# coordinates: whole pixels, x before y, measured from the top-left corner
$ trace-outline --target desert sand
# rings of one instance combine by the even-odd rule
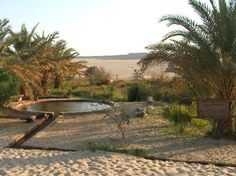
[[[104,119],[104,114],[101,113],[97,114],[94,113],[75,117],[67,117],[61,116],[55,121],[24,144],[24,146],[31,146],[47,148],[53,147],[63,149],[72,149],[78,151],[72,152],[49,150],[36,150],[12,149],[4,148],[7,144],[13,140],[15,135],[21,134],[30,125],[13,119],[1,120],[0,147],[0,175],[81,175],[162,175],[220,175],[236,176],[236,167],[220,167],[212,165],[190,164],[183,162],[178,162],[154,160],[154,161],[127,155],[100,151],[92,152],[85,149],[88,142],[92,141],[99,144],[120,145],[121,143],[119,134],[116,131],[113,121],[108,118]],[[155,156],[164,158],[190,160],[207,161],[236,164],[236,141],[216,140],[205,137],[194,138],[171,136],[162,133],[160,129],[165,127],[167,122],[160,118],[150,116],[143,118],[133,118],[127,128],[127,140],[129,148],[140,148],[150,153]],[[142,103],[124,103],[123,107],[129,107],[130,113],[137,107],[142,106]]]
[[[211,165],[187,164],[185,163],[173,162],[153,161],[126,155],[99,151],[95,152],[84,151],[76,152],[47,151],[37,150],[5,149],[0,152],[0,175],[19,176],[33,176],[37,175],[58,176],[63,176],[92,175],[90,176],[98,175],[121,176],[125,175],[128,176],[138,175],[149,176],[149,175],[164,176],[170,175],[177,176],[194,176],[198,175],[205,176],[215,175],[220,176],[236,176],[236,168],[230,167],[218,167]]]
[[[131,60],[111,60],[93,59],[87,59],[83,61],[85,61],[87,62],[87,66],[93,66],[102,67],[109,72],[110,72],[113,78],[117,78],[118,75],[118,79],[130,79],[132,76],[134,69],[138,69],[140,68],[137,64],[139,60],[137,59],[136,61],[135,59]],[[158,76],[162,74],[166,67],[167,66],[163,64],[163,65],[158,66],[153,69],[148,70],[145,75],[147,77],[154,77]]]

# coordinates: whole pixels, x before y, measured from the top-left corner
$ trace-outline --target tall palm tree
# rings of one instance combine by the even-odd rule
[[[181,15],[168,15],[161,18],[161,22],[165,21],[168,22],[168,26],[178,25],[180,29],[169,32],[159,44],[152,45],[147,47],[151,52],[145,57],[139,63],[144,69],[153,65],[165,62],[169,63],[172,67],[172,71],[190,83],[198,93],[198,97],[205,97],[204,93],[200,91],[203,87],[204,90],[210,90],[211,97],[230,100],[235,98],[236,70],[236,0],[218,0],[218,4],[213,0],[209,0],[209,5],[197,0],[188,0],[189,3],[202,20],[198,23],[193,20]]]

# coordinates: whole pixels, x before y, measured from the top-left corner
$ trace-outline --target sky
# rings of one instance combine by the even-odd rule
[[[188,4],[188,0],[0,0],[0,10],[1,18],[6,18],[10,20],[10,25],[14,31],[19,31],[22,24],[25,23],[28,29],[30,29],[38,23],[37,32],[40,33],[43,31],[48,34],[56,31],[60,33],[60,38],[66,40],[69,47],[75,48],[79,52],[81,56],[102,55],[114,55],[131,53],[136,52],[146,52],[145,47],[151,44],[159,42],[166,33],[172,29],[166,26],[166,23],[159,23],[159,19],[164,15],[171,14],[182,14],[194,19],[198,18],[195,13]]]

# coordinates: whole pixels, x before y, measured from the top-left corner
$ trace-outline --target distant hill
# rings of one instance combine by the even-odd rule
[[[108,60],[139,60],[146,56],[147,53],[130,53],[126,55],[114,55],[98,56],[80,56],[77,58],[84,59],[93,59]]]

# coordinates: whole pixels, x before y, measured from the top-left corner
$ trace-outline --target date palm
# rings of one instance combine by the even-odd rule
[[[38,89],[35,93],[36,95],[41,94],[41,93],[45,95],[48,94],[48,85],[52,76],[52,72],[55,66],[54,52],[55,48],[53,45],[54,45],[55,41],[58,37],[58,33],[56,32],[48,35],[45,35],[44,32],[41,36],[36,34],[35,41],[37,41],[38,44],[39,42],[39,48],[40,48],[35,56],[35,58],[33,62],[35,66],[35,68],[39,76],[38,80],[38,85],[40,89]]]
[[[35,65],[33,64],[33,60],[34,60],[36,55],[39,51],[39,42],[38,42],[34,39],[35,35],[35,31],[37,27],[37,25],[30,31],[29,32],[24,24],[23,24],[20,31],[15,33],[16,32],[10,31],[11,35],[7,38],[11,42],[11,46],[7,48],[9,49],[7,51],[8,55],[5,61],[4,62],[4,67],[8,68],[11,72],[18,76],[21,82],[21,86],[20,93],[26,96],[32,96],[33,94],[33,89],[37,89],[37,84],[38,76],[39,76],[35,70]]]
[[[82,73],[82,69],[86,67],[85,64],[85,62],[81,61],[77,61],[73,60],[80,54],[77,51],[72,48],[67,48],[66,45],[67,45],[65,41],[59,41],[55,46],[56,49],[54,55],[55,60],[56,58],[55,66],[53,71],[54,87],[55,88],[60,88],[63,80],[64,79],[70,76],[71,77],[76,76],[78,75],[79,77]]]
[[[210,95],[211,97],[230,100],[235,98],[236,70],[236,4],[235,0],[217,0],[218,4],[213,0],[209,0],[209,4],[207,4],[197,0],[189,0],[188,2],[199,16],[201,20],[199,23],[182,15],[168,15],[161,18],[161,22],[165,21],[170,26],[176,25],[180,27],[178,30],[175,30],[167,34],[159,44],[152,45],[147,47],[151,52],[138,63],[145,69],[155,64],[159,64],[163,62],[166,62],[170,64],[173,72],[185,79],[195,89],[198,94],[198,97],[205,98]],[[203,90],[208,90],[209,94],[205,95]]]
[[[6,59],[8,47],[11,45],[11,42],[9,41],[7,36],[9,35],[10,31],[9,21],[6,19],[1,20],[0,18],[0,67],[2,63],[5,59]]]

